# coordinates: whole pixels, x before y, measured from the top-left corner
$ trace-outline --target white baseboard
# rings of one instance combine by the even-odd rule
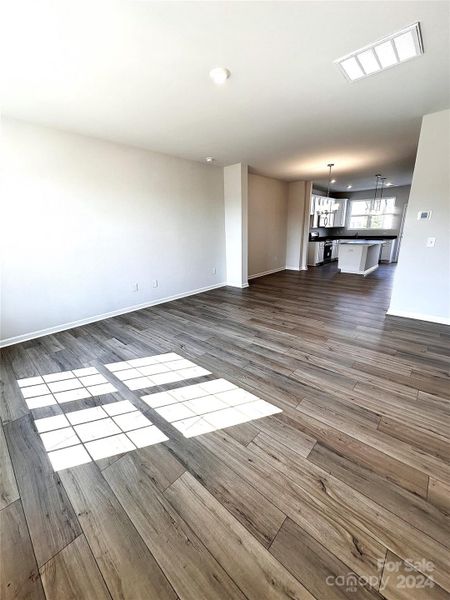
[[[393,316],[412,319],[430,322],[442,324],[446,325],[450,325],[450,318],[419,313],[404,311],[389,310],[385,313],[389,316]]]
[[[364,277],[366,276],[377,269],[379,265],[377,264],[376,264],[363,272]]]
[[[285,270],[302,271],[307,271],[308,269],[308,267],[301,267],[287,266],[286,265]]]
[[[163,298],[131,306],[86,318],[76,321],[62,324],[48,328],[0,340],[0,348],[27,341],[37,338],[56,333],[110,318],[139,310],[167,302],[194,295],[225,286],[225,282],[204,287]]]
[[[260,277],[278,272],[286,270],[287,267],[282,266],[284,267],[280,267],[262,272],[261,272],[251,275],[248,276],[248,279],[252,279]]]
[[[344,270],[340,268],[337,270],[341,273],[346,274],[350,274],[361,275],[365,277],[369,274],[377,269],[379,265],[378,266],[378,263],[369,268],[364,271],[356,270]]]
[[[242,283],[236,282],[238,283],[232,282],[228,282],[224,285],[231,287],[235,287],[241,289],[249,287],[248,281],[247,283]]]

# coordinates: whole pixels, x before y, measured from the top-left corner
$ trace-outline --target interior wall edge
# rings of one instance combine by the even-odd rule
[[[450,318],[428,314],[411,312],[405,311],[392,310],[388,310],[385,315],[411,319],[430,322],[447,325],[450,325]]]

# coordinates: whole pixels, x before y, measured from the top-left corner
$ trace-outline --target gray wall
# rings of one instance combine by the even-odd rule
[[[284,269],[286,265],[286,239],[288,195],[288,183],[278,180],[249,173],[248,178],[248,273],[249,277],[277,269]]]
[[[395,276],[389,314],[433,321],[450,324],[450,177],[449,173],[450,155],[450,110],[426,115],[423,119],[416,161],[398,265]],[[432,210],[431,220],[422,221],[417,219],[418,211]],[[435,247],[426,247],[427,237],[436,237]]]

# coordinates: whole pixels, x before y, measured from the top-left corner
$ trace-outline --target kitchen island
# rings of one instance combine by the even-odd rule
[[[339,245],[338,264],[339,270],[343,273],[348,273],[357,274],[365,276],[378,268],[381,248],[383,240],[342,240]]]

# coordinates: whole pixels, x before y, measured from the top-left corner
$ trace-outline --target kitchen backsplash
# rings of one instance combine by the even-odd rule
[[[334,236],[336,235],[343,234],[345,230],[344,228],[332,227],[334,228],[310,228],[310,233],[318,233],[319,237],[326,236]]]

